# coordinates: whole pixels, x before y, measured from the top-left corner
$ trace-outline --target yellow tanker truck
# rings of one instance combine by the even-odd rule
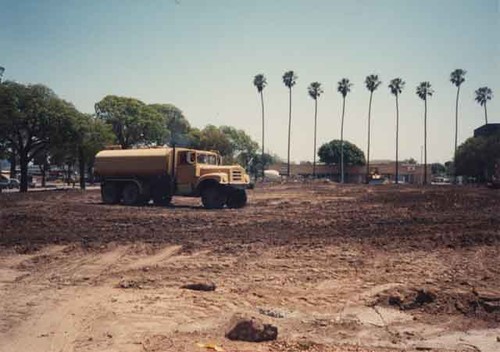
[[[232,208],[242,208],[247,202],[246,190],[250,183],[249,176],[240,165],[221,166],[221,157],[218,153],[184,148],[146,148],[148,149],[104,150],[96,154],[94,172],[101,182],[101,194],[103,202],[107,204],[116,204],[121,202],[126,205],[142,205],[147,203],[152,199],[155,205],[168,205],[174,195],[196,197],[201,197],[204,208],[213,209],[219,209],[225,206]]]

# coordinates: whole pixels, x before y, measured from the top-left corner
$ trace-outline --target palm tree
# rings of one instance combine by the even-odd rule
[[[431,86],[430,82],[421,82],[417,88],[416,93],[424,102],[424,179],[423,184],[427,184],[427,97],[432,95],[434,92]]]
[[[343,100],[342,109],[341,132],[341,164],[341,183],[344,183],[344,163],[343,142],[343,130],[344,124],[345,104],[345,100],[346,96],[350,91],[352,86],[352,82],[351,84],[349,80],[350,79],[344,78],[342,80],[338,82],[338,84],[337,91],[342,94]]]
[[[395,183],[398,184],[399,174],[398,156],[399,130],[399,113],[398,98],[399,94],[401,94],[404,87],[405,83],[401,78],[393,78],[388,86],[392,94],[395,95],[396,101],[396,158],[395,179]]]
[[[315,99],[315,105],[314,126],[314,140],[313,173],[313,177],[317,176],[316,175],[316,142],[317,120],[317,100],[319,97],[323,92],[321,85],[319,82],[313,82],[309,85],[308,90],[308,92],[311,98]]]
[[[291,129],[292,107],[292,88],[296,83],[297,77],[294,71],[289,71],[285,72],[282,78],[283,78],[283,82],[285,85],[289,90],[289,114],[288,137],[288,149],[287,170],[287,176],[290,177],[290,151]]]
[[[482,106],[484,106],[485,114],[485,120],[486,124],[488,124],[487,111],[487,106],[486,108],[487,101],[492,99],[493,95],[493,94],[492,90],[488,87],[481,87],[475,91],[475,96],[476,94],[475,100]]]
[[[455,159],[456,155],[458,144],[458,109],[460,89],[461,84],[465,81],[465,77],[466,71],[462,69],[455,69],[450,75],[450,82],[454,84],[457,88],[455,116],[455,136],[454,153],[454,157]]]
[[[265,76],[262,74],[257,74],[254,78],[253,83],[257,90],[260,95],[261,100],[262,118],[262,150],[261,154],[262,170],[262,177],[264,178],[265,163],[264,160],[265,141],[264,136],[265,136],[264,131],[265,128],[264,123],[264,108],[263,91],[267,83]]]
[[[370,147],[371,125],[371,109],[373,92],[375,91],[382,82],[379,80],[378,75],[373,74],[366,77],[365,82],[366,87],[370,92],[369,106],[368,117],[368,131],[367,154],[367,160],[366,177],[368,181],[370,174]]]

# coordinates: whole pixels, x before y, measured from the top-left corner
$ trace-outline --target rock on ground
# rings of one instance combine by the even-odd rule
[[[264,324],[261,320],[254,317],[245,317],[241,315],[236,315],[231,319],[228,331],[226,333],[226,337],[231,340],[235,340],[251,342],[259,342],[276,340],[278,335],[278,328],[270,324]]]

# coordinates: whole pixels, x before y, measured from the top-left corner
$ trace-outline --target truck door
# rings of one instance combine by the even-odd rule
[[[195,172],[196,168],[195,167],[196,157],[194,152],[184,151],[180,151],[177,156],[177,171],[176,175],[177,193],[181,195],[188,195],[193,192],[196,181]]]

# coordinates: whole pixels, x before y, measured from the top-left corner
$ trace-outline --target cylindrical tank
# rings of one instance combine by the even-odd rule
[[[170,162],[171,148],[150,148],[148,149],[107,150],[99,152],[96,156],[94,167],[94,173],[98,176],[104,177],[109,176],[145,176],[165,174],[170,172]]]

